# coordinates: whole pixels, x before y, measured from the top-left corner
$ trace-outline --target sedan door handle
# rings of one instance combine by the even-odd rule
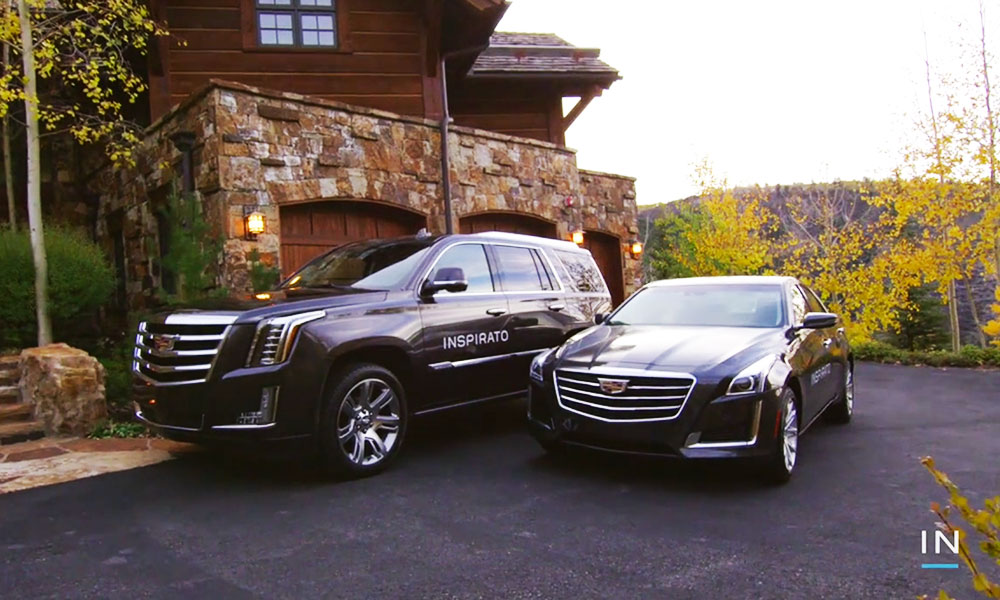
[[[486,309],[486,313],[492,316],[496,317],[504,315],[508,312],[506,309],[500,308],[492,308],[487,310]]]
[[[548,305],[548,308],[553,311],[558,312],[564,310],[567,306],[563,303],[553,303]]]

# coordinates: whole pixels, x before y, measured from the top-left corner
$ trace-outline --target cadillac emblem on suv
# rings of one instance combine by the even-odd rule
[[[153,347],[156,351],[163,352],[170,352],[174,350],[175,338],[168,336],[153,336],[152,341]]]

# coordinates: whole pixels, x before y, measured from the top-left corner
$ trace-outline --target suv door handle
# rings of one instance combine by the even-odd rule
[[[492,316],[496,317],[504,315],[508,312],[506,309],[500,308],[492,308],[486,310],[486,313]]]
[[[558,312],[564,310],[567,306],[563,303],[553,303],[548,305],[548,308],[553,311]]]

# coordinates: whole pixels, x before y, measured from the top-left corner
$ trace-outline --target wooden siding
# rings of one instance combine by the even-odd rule
[[[614,307],[620,305],[624,300],[624,290],[622,252],[622,242],[616,237],[605,233],[594,231],[585,231],[583,247],[589,250],[603,275],[608,286]]]
[[[565,145],[562,117],[561,95],[550,87],[542,85],[501,81],[466,81],[459,82],[449,89],[450,111],[456,123],[460,125],[484,129],[510,135],[520,136]]]
[[[461,233],[475,233],[496,231],[532,235],[542,237],[557,238],[556,224],[529,215],[495,212],[468,216],[461,218],[459,228]]]
[[[259,48],[247,40],[245,23],[254,23],[252,0],[168,0],[165,12],[169,28],[185,45],[171,44],[167,65],[169,85],[162,102],[152,104],[157,107],[176,104],[212,78],[216,78],[417,116],[424,115],[421,45],[422,25],[419,3],[408,0],[337,0],[340,48],[336,50],[276,49]]]
[[[325,201],[280,207],[281,248],[281,268],[283,276],[287,276],[313,258],[331,249],[350,242],[369,239],[388,238],[414,234],[427,225],[425,217],[408,211],[381,204],[349,201]]]

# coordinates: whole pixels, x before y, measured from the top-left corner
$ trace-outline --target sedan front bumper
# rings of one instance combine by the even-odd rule
[[[545,444],[558,443],[620,453],[696,459],[701,458],[746,458],[764,456],[771,452],[777,439],[780,389],[767,390],[762,393],[733,397],[719,396],[717,382],[698,383],[675,418],[649,422],[616,422],[590,417],[565,409],[558,401],[551,377],[544,384],[533,379],[529,390],[528,413],[529,430],[534,437]]]

